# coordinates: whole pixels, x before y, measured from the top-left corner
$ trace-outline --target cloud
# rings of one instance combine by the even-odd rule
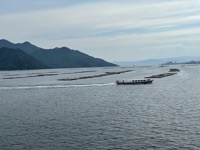
[[[14,14],[6,14],[0,15],[1,28],[0,31],[0,36],[18,42],[26,40],[32,41],[44,47],[52,46],[52,47],[65,45],[74,48],[81,49],[85,52],[93,55],[112,60],[114,59],[113,53],[118,54],[117,59],[138,59],[142,57],[149,57],[144,53],[152,51],[152,55],[158,53],[167,52],[166,46],[167,48],[170,44],[171,49],[177,50],[177,44],[188,43],[191,48],[192,42],[195,49],[197,46],[195,42],[199,42],[200,29],[199,25],[200,21],[200,13],[196,13],[200,11],[200,1],[196,0],[170,0],[166,1],[152,0],[133,1],[127,0],[123,1],[115,0],[110,0],[106,1],[97,1],[99,2],[90,1],[79,3],[72,5],[66,5],[52,9],[26,11]],[[125,53],[131,53],[133,57]],[[174,55],[168,50],[170,55]],[[187,48],[187,44],[183,46]]]
[[[116,60],[116,57],[122,60],[143,59],[159,57],[166,57],[161,55],[165,54],[165,55],[169,57],[175,55],[175,50],[182,55],[186,55],[180,50],[185,49],[187,50],[187,54],[195,52],[200,48],[199,44],[200,38],[200,28],[196,28],[194,29],[187,29],[178,31],[166,31],[156,33],[142,34],[128,35],[130,34],[111,37],[100,37],[92,38],[94,37],[82,38],[67,39],[59,40],[52,40],[50,41],[44,40],[33,41],[37,43],[42,46],[52,47],[55,45],[60,46],[66,45],[73,48],[78,49],[94,56],[100,57],[109,60]]]

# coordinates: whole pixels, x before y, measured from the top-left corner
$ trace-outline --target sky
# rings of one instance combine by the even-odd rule
[[[67,47],[80,51],[95,57],[102,58],[108,61],[132,61],[156,58],[160,58],[184,56],[200,56],[200,0],[0,0],[0,39],[6,39],[14,43],[21,43],[27,41],[42,48]]]

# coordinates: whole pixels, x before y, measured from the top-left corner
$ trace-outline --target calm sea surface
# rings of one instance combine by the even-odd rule
[[[114,82],[118,79],[139,79],[151,75],[161,73],[168,72],[169,68],[165,67],[160,68],[156,67],[136,68],[95,68],[73,69],[40,70],[28,71],[0,71],[0,149],[5,150],[14,150],[31,149],[36,150],[45,149],[49,150],[62,149],[78,149],[83,150],[92,149],[117,149],[121,150],[148,149],[163,149],[200,150],[200,66],[174,66],[182,70],[176,75],[154,80],[153,84],[145,85],[124,85],[117,86]],[[57,81],[59,79],[99,74],[115,71],[129,70],[133,69],[134,71],[122,74],[107,76],[98,78],[70,81]],[[54,74],[51,76],[45,76],[35,77],[39,74]],[[3,79],[11,77],[15,79]]]

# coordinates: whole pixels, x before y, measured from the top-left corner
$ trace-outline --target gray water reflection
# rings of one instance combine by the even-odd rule
[[[143,76],[159,73],[168,70],[168,68],[139,68],[130,73],[100,78],[68,82],[61,82],[56,79],[67,76],[62,72],[69,72],[69,70],[55,70],[61,74],[57,76],[25,79],[7,80],[1,79],[0,96],[0,145],[1,149],[200,149],[200,119],[200,99],[199,86],[200,80],[199,76],[200,72],[200,67],[196,66],[189,66],[181,68],[181,72],[176,75],[170,77],[159,79],[155,79],[153,84],[147,85],[123,86],[118,86],[114,84],[116,79],[127,79],[145,77]],[[106,70],[101,68],[98,70],[94,69],[101,73]],[[11,72],[14,73],[26,74],[26,72]],[[93,72],[89,72],[85,74],[93,74]]]

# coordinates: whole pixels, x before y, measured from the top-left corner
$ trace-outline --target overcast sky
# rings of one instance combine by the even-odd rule
[[[50,48],[66,46],[73,49],[77,49],[92,56],[102,58],[109,61],[122,61],[139,60],[153,58],[160,58],[180,56],[191,56],[200,55],[200,0],[0,0],[0,39],[6,39],[15,43],[28,41],[40,47],[46,48]]]

